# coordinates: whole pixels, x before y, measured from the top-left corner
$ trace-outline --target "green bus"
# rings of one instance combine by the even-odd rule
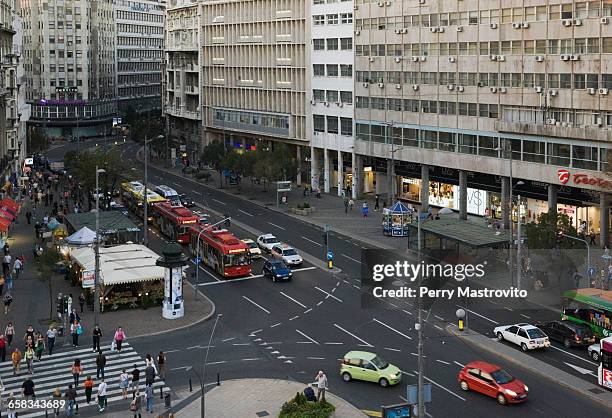
[[[582,289],[570,290],[563,292],[563,310],[562,319],[584,324],[588,325],[596,336],[600,338],[612,336],[612,291],[606,291],[594,288],[584,288]]]

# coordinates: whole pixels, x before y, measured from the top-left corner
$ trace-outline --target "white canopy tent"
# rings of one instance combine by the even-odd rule
[[[89,245],[95,242],[96,233],[87,227],[84,227],[79,230],[65,239],[65,240],[68,245],[75,246]]]
[[[145,246],[136,244],[127,244],[105,248],[100,248],[100,281],[102,286],[112,286],[118,284],[142,282],[160,280],[164,279],[164,268],[156,266],[156,262],[160,256]],[[83,270],[93,272],[95,268],[95,254],[94,249],[90,247],[76,249],[70,256],[80,265]]]

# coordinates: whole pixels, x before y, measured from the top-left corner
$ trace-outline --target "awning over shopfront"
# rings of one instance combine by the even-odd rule
[[[94,243],[96,235],[94,231],[86,227],[83,227],[78,231],[66,238],[67,244],[77,246],[88,245]]]
[[[15,220],[15,216],[8,211],[3,209],[4,208],[0,208],[0,216],[8,220],[11,222]]]
[[[101,284],[105,286],[111,286],[119,284],[143,282],[159,280],[164,279],[164,268],[155,265],[157,260],[160,256],[148,248],[142,245],[132,244],[127,244],[106,248],[100,248],[100,274]],[[80,266],[84,271],[93,271],[95,268],[95,256],[94,249],[90,247],[74,250],[71,256]]]
[[[3,217],[0,217],[0,231],[3,232],[8,232],[11,222],[7,219]]]
[[[5,197],[0,202],[0,207],[6,207],[10,208],[13,212],[17,212],[19,208],[19,204],[11,198]]]

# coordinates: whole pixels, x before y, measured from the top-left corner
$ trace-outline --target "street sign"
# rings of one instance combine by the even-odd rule
[[[413,404],[418,404],[418,385],[407,385],[407,394],[406,398],[408,403],[412,405]],[[431,383],[424,383],[423,389],[424,393],[424,403],[431,403],[431,395],[432,387]]]
[[[90,288],[94,288],[95,280],[95,271],[93,270],[84,270],[82,273],[82,288],[85,289]]]
[[[404,404],[400,404],[387,406],[383,406],[381,414],[382,418],[410,418],[410,406],[405,403]]]
[[[194,260],[195,265],[200,265],[200,264],[202,260],[202,258],[200,257],[196,257]]]
[[[277,192],[287,192],[291,191],[291,181],[278,181],[277,184]]]
[[[327,253],[327,260],[329,261],[333,261],[333,256],[334,258],[333,252],[330,250],[328,250]]]
[[[324,231],[327,232],[331,231],[331,225],[327,224],[324,227]]]

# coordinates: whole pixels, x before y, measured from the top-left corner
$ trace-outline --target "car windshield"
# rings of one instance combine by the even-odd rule
[[[257,244],[253,242],[247,242],[246,245],[250,248],[258,248]]]
[[[278,239],[274,238],[264,238],[264,242],[268,244],[277,243],[278,241]]]
[[[387,368],[389,365],[390,364],[378,356],[375,356],[371,361],[377,368],[377,369],[381,370]]]
[[[534,329],[530,329],[526,330],[529,337],[531,339],[546,338],[546,334],[541,331],[540,329],[536,328]]]
[[[273,268],[282,269],[286,268],[285,264],[281,261],[280,260],[276,260],[271,262],[271,265]]]
[[[491,375],[495,381],[499,384],[505,384],[510,382],[514,380],[514,378],[507,372],[503,369],[499,369],[491,373]]]
[[[287,250],[283,250],[283,255],[286,256],[292,256],[297,255],[297,253],[295,249],[285,249]]]

